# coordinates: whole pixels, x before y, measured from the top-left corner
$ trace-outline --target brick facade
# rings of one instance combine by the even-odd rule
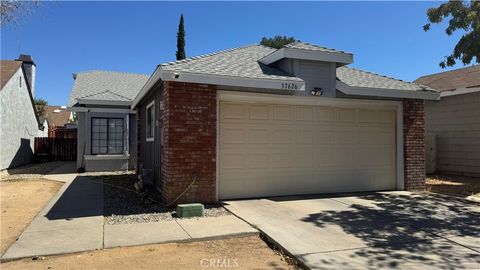
[[[216,140],[217,130],[216,115],[217,111],[216,100],[216,87],[211,85],[175,82],[164,82],[163,100],[164,104],[163,119],[164,145],[162,159],[162,178],[163,202],[169,203],[176,199],[192,182],[194,175],[196,175],[196,183],[174,204],[189,202],[214,202],[216,198]]]
[[[403,100],[403,116],[404,150],[404,170],[405,190],[425,190],[425,184],[425,123],[424,100],[408,99]]]

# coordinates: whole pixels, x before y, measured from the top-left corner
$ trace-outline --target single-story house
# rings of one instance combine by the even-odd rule
[[[122,170],[135,168],[136,146],[136,136],[135,132],[136,118],[135,112],[130,109],[133,100],[147,80],[147,75],[107,71],[88,71],[73,74],[74,82],[67,106],[76,114],[77,128],[77,169],[89,171]]]
[[[389,190],[424,190],[425,179],[424,126],[424,100],[438,100],[440,94],[431,88],[348,67],[353,61],[354,54],[296,41],[278,50],[255,44],[158,65],[131,105],[137,114],[137,161],[144,177],[152,178],[161,191],[164,203],[209,202],[225,199],[308,194]]]
[[[14,60],[0,60],[1,79],[0,98],[0,170],[11,168],[30,163],[33,159],[34,143],[34,138],[42,134],[44,128],[38,117],[34,103],[35,91],[35,81],[36,65],[30,55],[20,55],[18,59]]]
[[[419,78],[415,82],[428,86],[441,92],[439,101],[425,101],[426,132],[434,137],[432,144],[431,149],[427,149],[427,153],[431,155],[432,168],[431,172],[480,177],[480,65],[472,66],[435,74],[427,75]]]

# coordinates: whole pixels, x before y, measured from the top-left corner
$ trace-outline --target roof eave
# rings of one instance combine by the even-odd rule
[[[316,61],[333,62],[345,65],[353,63],[353,54],[340,52],[317,51],[305,50],[294,48],[282,48],[260,59],[259,62],[268,65],[285,58],[307,60]]]
[[[207,74],[185,72],[169,70],[162,70],[160,65],[151,77],[147,82],[147,83],[134,100],[132,104],[132,108],[135,108],[141,100],[150,90],[158,80],[167,81],[173,81],[189,83],[194,83],[230,86],[256,88],[272,89],[283,90],[292,90],[305,91],[305,82],[296,78],[295,80],[283,79],[253,78],[238,77],[230,76]]]
[[[471,88],[461,88],[449,91],[443,91],[439,94],[441,98],[445,97],[471,93],[480,92],[480,87],[473,87]]]
[[[106,100],[93,99],[77,98],[78,104],[91,105],[96,105],[123,106],[130,106],[132,103],[132,101]]]
[[[341,92],[348,95],[361,96],[369,96],[391,98],[409,98],[413,99],[434,100],[440,100],[440,93],[435,91],[415,90],[390,89],[378,88],[356,87],[350,86],[342,82],[337,80],[336,89]]]

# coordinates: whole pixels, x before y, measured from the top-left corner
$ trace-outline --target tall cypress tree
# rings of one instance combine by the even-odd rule
[[[184,22],[184,18],[182,13],[180,19],[180,20],[178,28],[177,37],[177,45],[176,58],[177,60],[181,60],[186,58],[185,49],[185,37]]]

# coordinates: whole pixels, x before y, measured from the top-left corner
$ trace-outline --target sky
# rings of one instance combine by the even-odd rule
[[[42,2],[33,14],[23,18],[18,26],[7,25],[1,27],[1,59],[16,59],[20,53],[32,55],[37,67],[36,96],[46,99],[50,105],[66,105],[73,82],[72,73],[90,70],[107,70],[146,74],[150,75],[158,64],[175,60],[176,34],[180,14],[184,13],[186,36],[186,53],[189,57],[259,42],[263,36],[286,35],[307,42],[354,53],[353,67],[408,81],[412,81],[423,75],[444,71],[437,65],[445,56],[449,55],[462,33],[447,36],[444,31],[446,24],[432,26],[430,31],[424,33],[422,26],[427,22],[426,11],[429,7],[439,6],[439,2],[61,2]]]

